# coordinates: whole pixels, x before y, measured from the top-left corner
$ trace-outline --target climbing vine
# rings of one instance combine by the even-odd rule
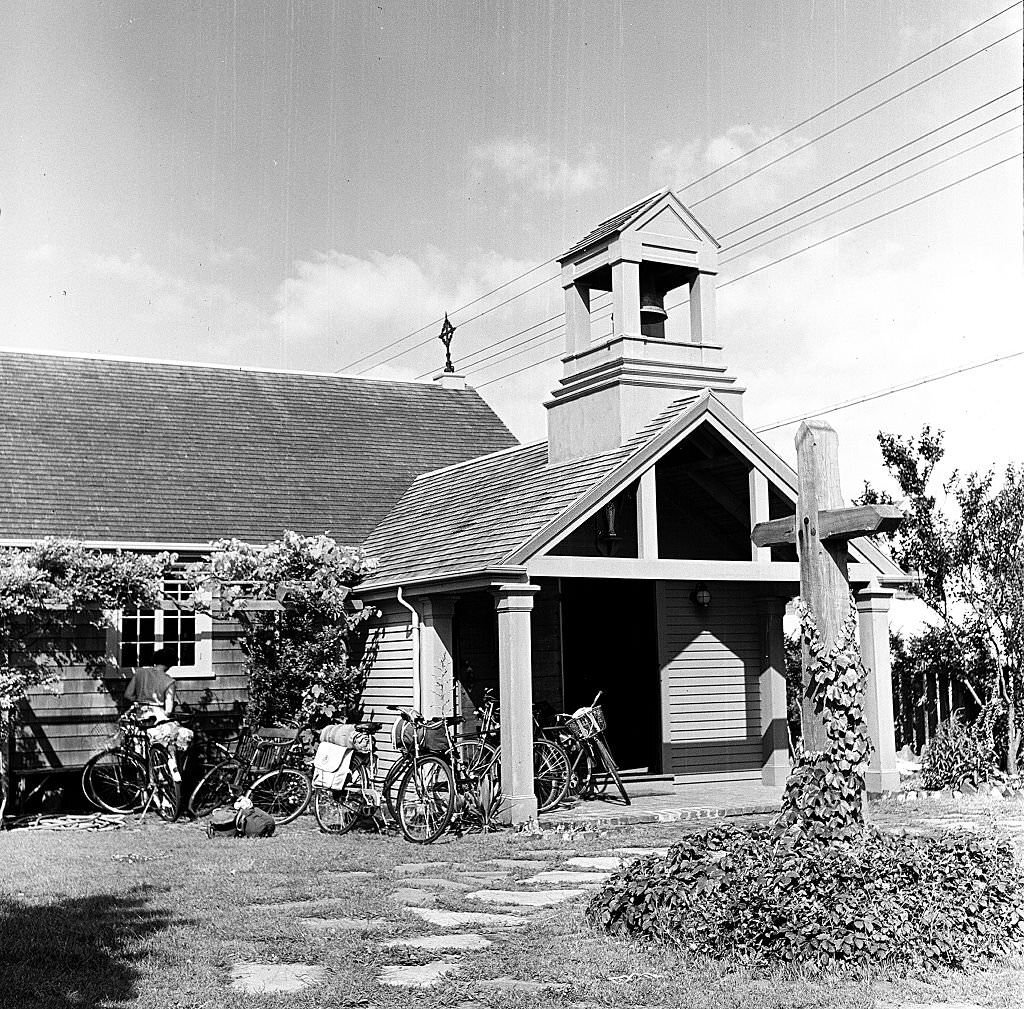
[[[827,649],[813,614],[803,600],[798,603],[801,631],[808,655],[808,691],[816,712],[822,719],[829,747],[821,752],[809,751],[797,742],[793,768],[787,782],[780,813],[775,822],[775,832],[827,840],[848,837],[862,826],[865,778],[871,746],[863,710],[866,676],[857,641],[857,609],[851,596],[849,609],[833,645]]]

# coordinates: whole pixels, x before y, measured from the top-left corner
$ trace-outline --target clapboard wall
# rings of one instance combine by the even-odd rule
[[[759,693],[760,653],[759,620],[751,587],[729,583],[708,583],[713,598],[709,607],[699,608],[689,599],[693,584],[659,582],[657,594],[662,703],[663,769],[685,783],[745,780],[760,780],[762,761]]]
[[[414,700],[413,671],[413,630],[410,613],[394,599],[375,604],[380,612],[371,635],[376,651],[363,693],[364,714],[368,719],[371,714],[387,728],[377,735],[378,755],[382,768],[391,764],[396,757],[391,741],[391,726],[397,716],[387,710],[387,705],[413,706]]]

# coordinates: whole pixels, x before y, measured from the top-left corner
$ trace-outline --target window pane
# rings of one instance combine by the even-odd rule
[[[179,665],[184,666],[194,666],[196,662],[195,654],[196,650],[194,644],[185,642],[179,646]]]
[[[138,665],[147,666],[152,665],[155,648],[153,643],[144,643],[139,645],[138,656]]]
[[[123,643],[133,642],[137,641],[137,620],[125,618],[122,623],[121,637]]]
[[[138,665],[138,654],[136,645],[133,643],[124,643],[122,646],[120,666],[125,667],[129,667]]]

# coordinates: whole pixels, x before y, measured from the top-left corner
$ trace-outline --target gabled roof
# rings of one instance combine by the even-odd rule
[[[638,223],[643,227],[647,218],[663,213],[672,214],[686,222],[682,226],[699,235],[717,249],[720,244],[693,215],[668,187],[655,192],[604,221],[559,257],[562,263],[592,246],[606,243],[611,238]]]
[[[524,544],[548,528],[687,409],[693,399],[685,399],[674,403],[622,447],[595,456],[549,465],[546,442],[501,452],[419,477],[365,543],[366,550],[381,562],[379,573],[366,583],[366,587],[401,584],[426,578],[472,574],[508,563],[508,558],[518,556]]]
[[[709,422],[787,496],[796,501],[797,473],[709,391],[699,395],[674,402],[622,447],[590,457],[553,465],[547,464],[547,445],[540,443],[503,452],[420,476],[365,543],[367,550],[381,561],[379,571],[365,586],[369,588],[484,573],[488,570],[524,565],[554,545],[702,423]],[[854,554],[872,564],[884,577],[901,577],[902,571],[869,540],[857,539],[850,544]]]
[[[279,537],[286,527],[309,535],[327,531],[343,542],[359,543],[380,522],[419,473],[516,445],[514,437],[474,389],[446,390],[433,384],[376,380],[335,375],[0,351],[0,541],[64,535],[87,540],[166,544],[199,543],[229,535],[260,543]]]

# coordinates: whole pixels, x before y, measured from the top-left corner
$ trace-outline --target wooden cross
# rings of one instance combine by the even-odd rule
[[[760,523],[753,528],[750,538],[757,547],[786,544],[796,544],[800,565],[800,595],[814,616],[826,649],[834,643],[849,610],[848,541],[856,537],[894,530],[904,518],[901,509],[892,505],[871,505],[844,507],[840,489],[837,433],[825,421],[804,421],[795,436],[798,462],[798,497],[795,515]],[[802,723],[804,744],[809,750],[820,751],[827,746],[822,722],[808,696],[808,659],[805,647],[803,659]]]

